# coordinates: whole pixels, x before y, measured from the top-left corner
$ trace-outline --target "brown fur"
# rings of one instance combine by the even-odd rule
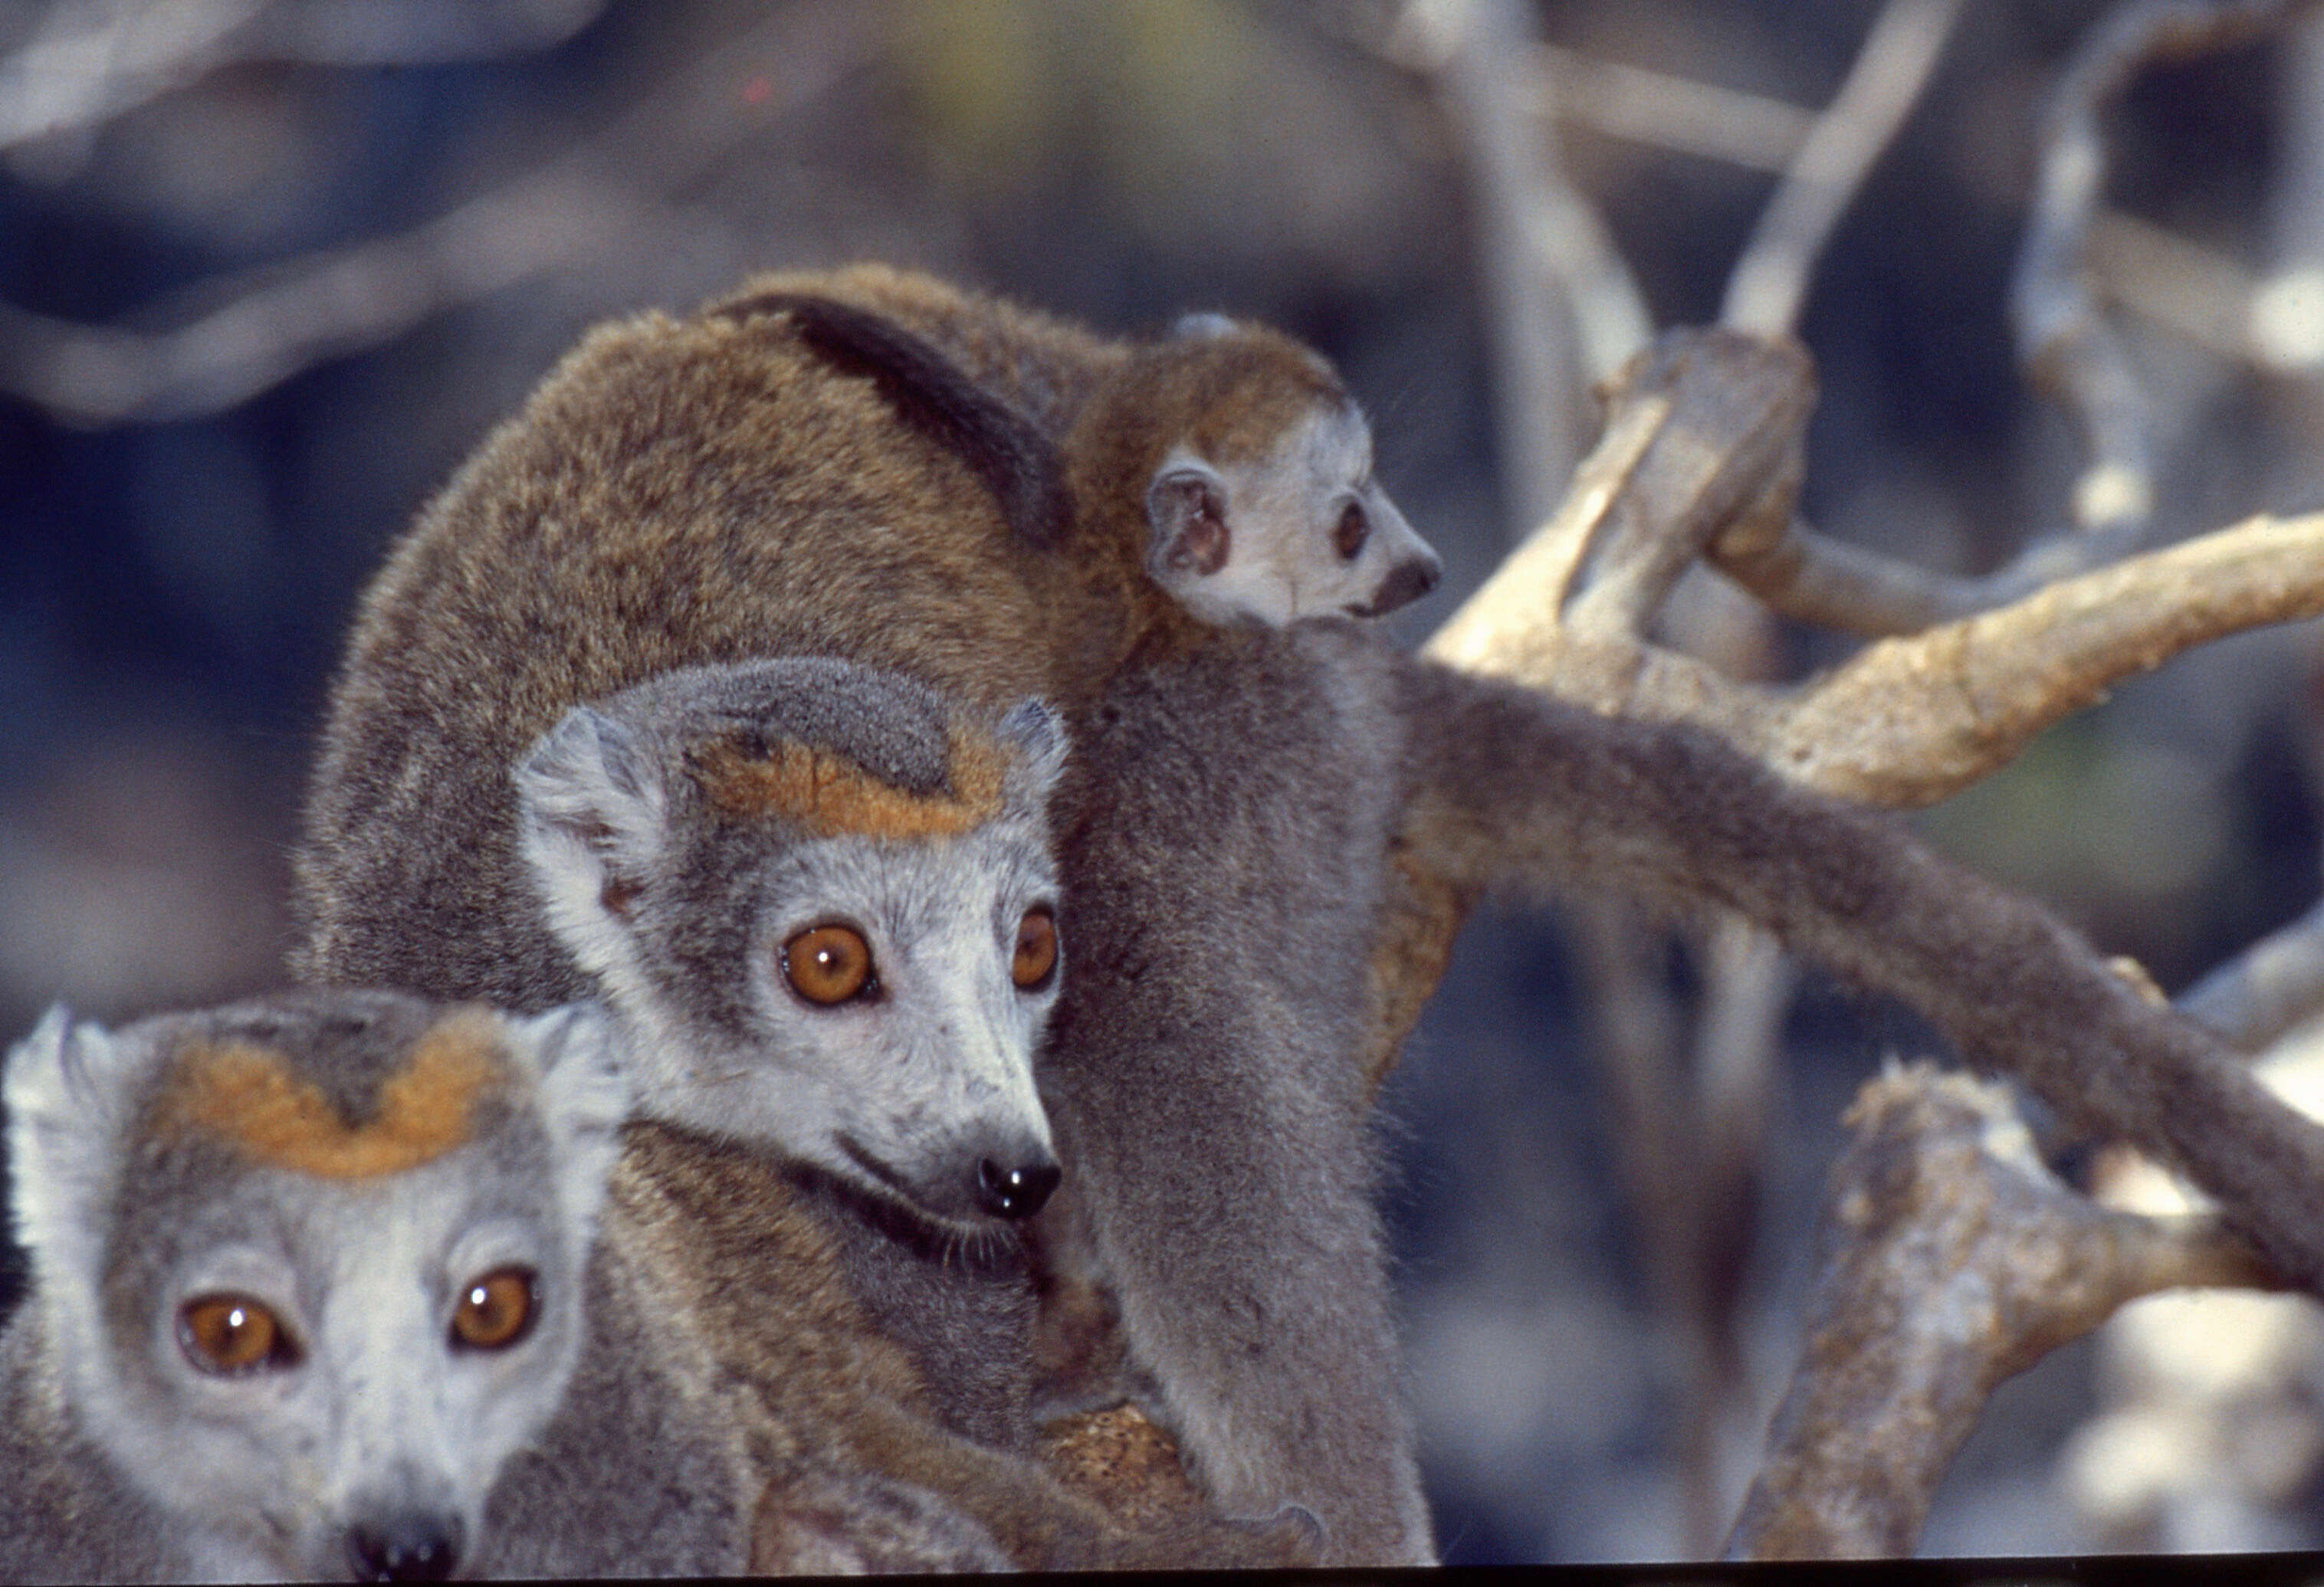
[[[827,272],[777,272],[758,276],[705,312],[715,316],[760,298],[819,295],[889,316],[1020,411],[1062,449],[1076,518],[1061,554],[1033,570],[1045,580],[1044,619],[1019,642],[1044,647],[1052,656],[1052,698],[1072,705],[1088,701],[1135,655],[1142,662],[1200,646],[1204,628],[1146,575],[1144,526],[1089,506],[1140,507],[1146,483],[1174,445],[1187,441],[1215,464],[1255,461],[1306,413],[1351,400],[1331,365],[1296,340],[1262,326],[1241,324],[1231,339],[1179,338],[1139,342],[1108,339],[1050,316],[883,264],[862,263]]]
[[[511,843],[442,854],[401,840],[410,813],[429,806],[475,809],[501,831],[514,821],[508,767],[567,709],[682,665],[788,653],[835,655],[903,672],[996,711],[1028,694],[1059,695],[1068,677],[1037,636],[1064,624],[1056,564],[1022,550],[967,469],[940,448],[899,433],[869,381],[838,377],[767,326],[650,315],[591,332],[514,418],[493,435],[401,544],[364,598],[324,736],[295,889],[305,928],[293,967],[306,979],[440,987],[435,944],[474,940],[529,890]],[[530,1008],[588,993],[588,985],[545,949],[538,959],[499,967],[460,994]],[[377,757],[420,736],[459,752],[423,769]],[[479,657],[493,657],[493,686],[476,687]]]
[[[609,1194],[605,1235],[654,1278],[673,1313],[686,1316],[715,1358],[715,1375],[750,1400],[753,1462],[770,1475],[752,1568],[770,1572],[811,1557],[825,1473],[865,1469],[932,1492],[985,1527],[1010,1560],[1027,1569],[1281,1565],[1305,1563],[1297,1533],[1253,1529],[1176,1514],[1132,1526],[1058,1482],[1035,1460],[979,1445],[945,1430],[932,1413],[928,1390],[907,1353],[874,1332],[847,1289],[839,1252],[771,1160],[662,1125],[635,1124]],[[736,1282],[738,1274],[781,1273],[780,1286]]]
[[[342,1118],[319,1087],[291,1074],[286,1055],[250,1043],[190,1044],[179,1061],[160,1119],[162,1127],[206,1132],[227,1142],[254,1162],[324,1179],[359,1179],[400,1173],[434,1160],[469,1141],[472,1107],[505,1073],[485,1017],[457,1012],[432,1028],[414,1049],[407,1067],[380,1086],[377,1116],[358,1125]]]
[[[712,803],[732,813],[748,817],[775,816],[797,823],[818,837],[849,834],[899,840],[958,836],[998,813],[1006,764],[999,746],[955,731],[950,748],[950,794],[921,797],[898,788],[842,757],[792,741],[771,745],[765,755],[753,755],[731,741],[717,741],[696,751],[692,765]]]

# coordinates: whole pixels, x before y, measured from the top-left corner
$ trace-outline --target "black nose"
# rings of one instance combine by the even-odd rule
[[[1043,1206],[1061,1179],[1060,1168],[1045,1157],[1019,1166],[1006,1167],[990,1157],[979,1160],[977,1171],[977,1201],[985,1211],[1000,1217],[1020,1220],[1036,1215]]]
[[[1428,594],[1441,579],[1441,564],[1433,558],[1407,560],[1392,567],[1372,600],[1358,615],[1371,617],[1383,616]]]
[[[409,1512],[375,1523],[359,1523],[350,1528],[346,1540],[349,1559],[360,1579],[384,1582],[437,1582],[449,1579],[458,1561],[463,1527],[457,1518]]]

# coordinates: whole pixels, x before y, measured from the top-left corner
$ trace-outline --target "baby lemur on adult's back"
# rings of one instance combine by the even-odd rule
[[[973,303],[954,336],[975,379],[1019,382],[1067,420],[1065,533],[1020,534],[943,425],[905,422],[878,381],[840,377],[785,314],[742,302],[682,323],[656,316],[594,333],[430,509],[370,593],[334,707],[301,863],[305,970],[538,1004],[583,985],[544,930],[491,954],[465,946],[479,923],[525,919],[504,768],[560,709],[674,666],[779,652],[820,651],[899,668],[994,708],[1037,691],[1066,705],[1075,748],[1060,795],[1068,971],[1042,1081],[1059,1155],[1120,1307],[1130,1353],[1214,1501],[1233,1515],[1304,1505],[1322,1519],[1329,1560],[1425,1559],[1428,1537],[1400,1408],[1356,1063],[1391,841],[1430,833],[1426,860],[1456,884],[1599,882],[1679,904],[1736,907],[1828,963],[1905,997],[1978,1051],[1999,1033],[2034,1032],[2060,1068],[2031,1077],[2061,1104],[2175,1156],[2228,1195],[2322,1162],[2313,1141],[2203,1041],[2104,974],[2046,913],[1942,867],[1892,824],[1790,789],[1706,735],[1616,721],[1409,659],[1347,620],[1289,621],[1316,609],[1293,573],[1234,562],[1267,482],[1297,478],[1333,559],[1350,502],[1370,527],[1367,454],[1321,380],[1273,408],[1248,393],[1283,373],[1231,335],[1198,334],[1074,365]],[[1108,379],[1145,356],[1220,369],[1222,384]],[[1192,394],[1194,417],[1277,416],[1218,428],[1206,449],[1154,392]],[[1204,614],[1189,588],[1232,570],[1222,606]],[[2301,1232],[2262,1229],[2281,1259],[2315,1253]],[[2124,1072],[2127,1049],[2165,1060],[2162,1075]],[[2093,1072],[2121,1079],[2112,1094],[2081,1095]],[[1379,609],[1379,592],[1323,607]]]

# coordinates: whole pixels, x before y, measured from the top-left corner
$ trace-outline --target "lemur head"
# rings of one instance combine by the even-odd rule
[[[1316,614],[1381,616],[1430,592],[1442,575],[1440,557],[1411,527],[1373,477],[1370,427],[1327,363],[1300,344],[1262,326],[1199,314],[1182,320],[1170,337],[1130,359],[1123,373],[1132,427],[1163,427],[1146,447],[1142,497],[1148,527],[1146,571],[1192,615],[1205,622],[1279,626]],[[1120,425],[1118,409],[1095,422]]]
[[[781,1151],[947,1225],[973,1229],[1037,1212],[1059,1177],[1033,1077],[1033,1050],[1057,988],[1056,884],[1045,809],[1065,754],[1062,729],[1051,710],[1029,699],[995,720],[956,710],[917,681],[835,658],[793,657],[673,672],[564,717],[517,769],[523,846],[553,930],[632,1030],[640,1113]]]
[[[10,1053],[5,1077],[18,1228],[32,1256],[32,1300],[81,1422],[125,1478],[185,1526],[201,1570],[254,1577],[442,1577],[473,1545],[501,1463],[534,1436],[558,1405],[578,1355],[584,1266],[628,1097],[606,1021],[581,1007],[520,1020],[475,1007],[446,1011],[401,995],[309,991],[139,1023],[114,1033],[54,1011]]]

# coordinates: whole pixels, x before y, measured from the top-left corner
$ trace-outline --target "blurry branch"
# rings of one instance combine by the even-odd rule
[[[2154,478],[2144,399],[2124,350],[2093,299],[2089,256],[2093,222],[2104,196],[2107,159],[2099,117],[2144,67],[2156,61],[2187,59],[2244,42],[2278,26],[2298,7],[2295,0],[2134,0],[2117,6],[2084,37],[2059,78],[2046,113],[2033,207],[2012,285],[2011,302],[2021,362],[2034,383],[2065,407],[2082,436],[2089,457],[2072,491],[2072,519],[2082,534],[2071,546],[2036,547],[2036,553],[2058,573],[2092,564],[2135,542],[2151,513]]]
[[[2220,356],[2245,362],[2271,373],[2292,373],[2324,369],[2324,270],[2297,267],[2264,280],[2236,261],[2121,212],[2106,212],[2093,219],[2089,238],[2089,261],[2098,284],[2114,302]]]
[[[1833,1166],[1825,1203],[1824,1264],[1808,1307],[1808,1339],[1795,1379],[1774,1421],[1768,1455],[1728,1543],[1728,1558],[1863,1557],[1909,1555],[1939,1483],[1998,1382],[2103,1322],[2129,1299],[2189,1285],[2280,1288],[2249,1250],[2208,1216],[2156,1220],[2102,1207],[2060,1185],[2041,1162],[2003,1087],[1917,1064],[1868,1082],[1846,1118],[1856,1136]]]
[[[1526,14],[1516,0],[1414,0],[1401,14],[1385,49],[1393,60],[1430,76],[1468,159],[1480,220],[1505,466],[1518,521],[1531,524],[1555,501],[1581,445],[1582,396],[1587,381],[1611,372],[1646,341],[1651,327],[1641,297],[1600,218],[1563,178],[1552,135],[1535,114],[1541,86],[1528,82],[1522,69],[1529,42]]]
[[[841,7],[779,14],[690,63],[602,131],[555,162],[410,231],[289,262],[263,283],[180,328],[153,332],[79,326],[0,304],[0,388],[76,421],[97,423],[183,417],[230,408],[331,355],[384,341],[436,313],[605,251],[658,211],[659,199],[778,115],[807,102],[872,56],[877,32]],[[765,78],[765,92],[743,93],[745,78]]]
[[[0,62],[0,150],[37,137],[99,122],[194,79],[225,55],[227,40],[272,0],[210,0],[165,6],[119,5],[98,7],[55,0],[24,47]]]
[[[0,151],[56,133],[93,126],[231,63],[253,61],[360,65],[481,59],[552,46],[578,31],[601,11],[605,0],[469,0],[452,7],[429,0],[184,0],[156,5],[142,0],[54,0],[23,47],[0,62]]]
[[[1761,170],[1780,171],[1788,167],[1817,119],[1815,114],[1780,100],[1572,52],[1547,44],[1535,44],[1527,53],[1524,68],[1528,109],[1545,121],[1559,118],[1609,136]]]
[[[1729,278],[1720,323],[1738,329],[1771,335],[1794,329],[1814,262],[1840,216],[1917,99],[1960,13],[1960,0],[1890,0],[1875,22],[1839,94],[1803,141]]]
[[[2264,517],[2039,589],[2006,607],[1868,646],[1831,674],[1788,692],[1739,684],[1692,659],[1634,639],[1626,621],[1599,620],[1585,631],[1570,623],[1584,603],[1625,619],[1674,560],[1670,546],[1707,546],[1715,563],[1723,539],[1775,519],[1794,466],[1779,420],[1796,405],[1785,372],[1804,369],[1783,346],[1715,331],[1674,333],[1633,363],[1611,395],[1606,435],[1577,471],[1567,500],[1430,639],[1425,653],[1453,666],[1514,678],[1614,714],[1694,723],[1718,732],[1791,779],[1850,799],[1885,805],[1920,805],[1944,798],[2006,765],[2036,732],[2181,651],[2241,629],[2324,613],[2324,514],[2282,519]]]
[[[2211,971],[2175,1000],[2181,1011],[2232,1046],[2248,1052],[2261,1051],[2292,1027],[2324,1010],[2324,904],[2319,904],[2300,919],[2258,942],[2237,958]]]
[[[1765,478],[1748,507],[1723,514],[1729,526],[1713,539],[1757,541],[1789,534],[1804,469],[1803,441],[1814,384],[1805,361],[1778,339],[1795,330],[1815,266],[1842,215],[1921,95],[1959,15],[1960,0],[1889,0],[1870,27],[1840,90],[1803,138],[1729,278],[1721,324],[1764,339],[1779,365],[1759,387],[1776,398],[1771,404],[1743,403],[1775,421],[1745,451],[1746,471]],[[1702,1201],[1696,1256],[1697,1307],[1707,1320],[1690,1424],[1687,1492],[1692,1552],[1710,1553],[1728,1500],[1718,1490],[1719,1421],[1744,1408],[1736,1313],[1756,1225],[1752,1214],[1766,1144],[1766,1115],[1794,976],[1775,938],[1738,916],[1725,916],[1710,927],[1695,1072],[1702,1143],[1693,1163]],[[1732,595],[1696,604],[1720,616],[1709,654],[1772,650],[1773,619],[1767,607]],[[1776,445],[1782,449],[1771,464],[1754,460]]]

